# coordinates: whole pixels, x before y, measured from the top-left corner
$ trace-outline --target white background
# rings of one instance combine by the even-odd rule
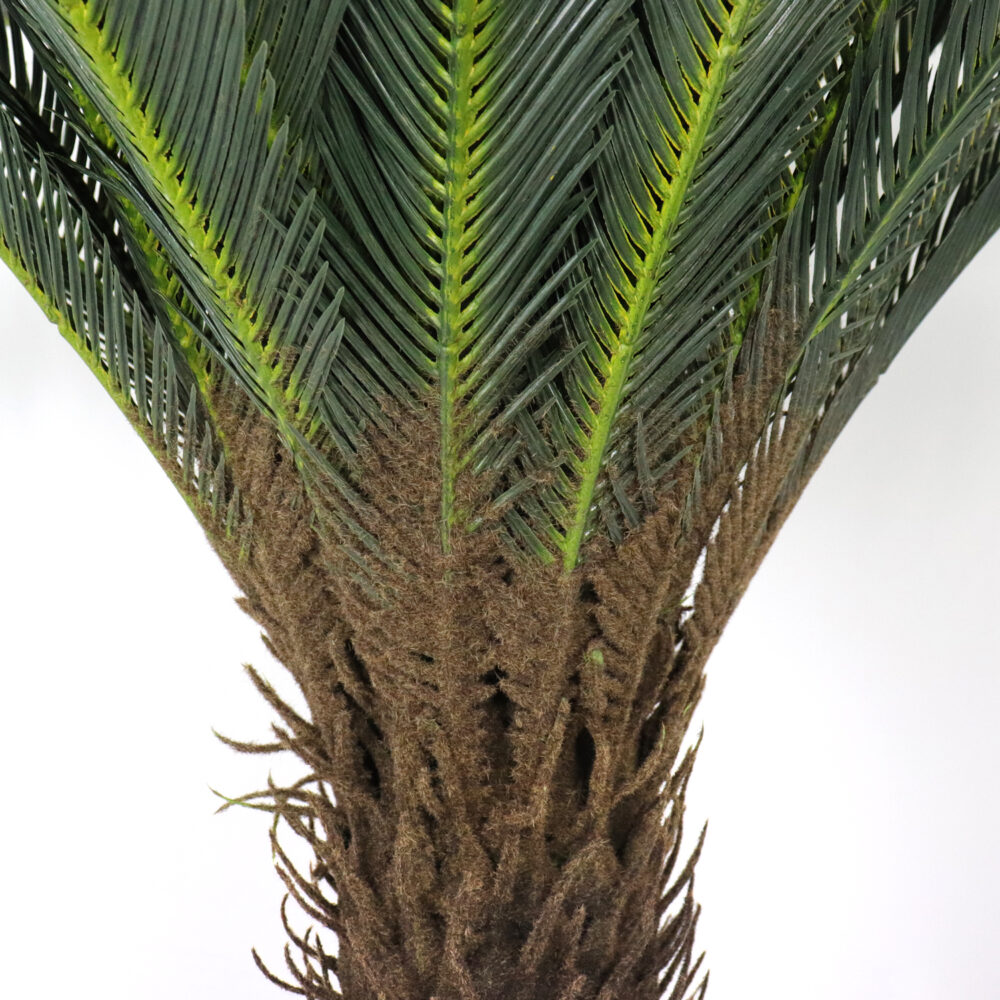
[[[788,522],[716,650],[697,723],[707,727],[689,798],[688,837],[712,819],[695,886],[704,908],[699,935],[713,973],[709,995],[720,1000],[991,1000],[1000,996],[1000,838],[997,833],[1000,748],[998,469],[1000,350],[1000,243],[979,256],[925,323],[843,434]],[[181,499],[95,380],[6,272],[0,286],[0,487],[0,662],[2,666],[0,944],[4,995],[24,1000],[94,997],[103,1000],[251,1000],[280,995],[251,965],[250,945],[281,969],[280,884],[270,867],[266,815],[235,809],[217,817],[209,784],[232,795],[263,785],[269,759],[238,756],[214,740],[210,726],[241,739],[265,738],[271,716],[239,668],[250,660],[281,687],[285,679],[233,602],[236,591]]]

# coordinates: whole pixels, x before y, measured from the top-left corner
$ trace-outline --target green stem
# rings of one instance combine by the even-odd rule
[[[465,256],[463,249],[470,182],[470,148],[475,120],[472,91],[475,67],[475,32],[478,0],[457,0],[452,15],[452,39],[449,60],[450,87],[446,136],[443,226],[441,246],[441,307],[438,319],[438,373],[440,397],[441,442],[440,446],[441,486],[441,542],[444,552],[450,551],[450,534],[455,521],[455,481],[459,463],[457,415],[459,392],[459,362],[462,345]]]

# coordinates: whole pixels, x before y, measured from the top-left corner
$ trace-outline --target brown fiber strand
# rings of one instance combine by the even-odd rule
[[[286,954],[290,991],[319,1000],[656,1000],[705,994],[693,940],[698,917],[692,881],[705,830],[687,863],[681,863],[684,799],[698,744],[682,753],[688,723],[704,685],[704,661],[772,535],[797,429],[769,435],[794,339],[788,335],[720,398],[702,448],[694,447],[650,515],[617,546],[592,541],[574,574],[518,556],[486,520],[477,531],[454,530],[447,554],[439,542],[438,420],[433,406],[386,406],[381,426],[368,430],[354,479],[357,527],[376,541],[381,556],[363,578],[345,551],[356,537],[319,518],[276,435],[231,393],[220,392],[213,406],[234,457],[231,473],[253,525],[249,548],[216,537],[216,546],[244,594],[240,605],[256,620],[303,693],[309,717],[297,713],[250,667],[248,676],[278,715],[274,743],[226,742],[244,752],[292,751],[307,765],[309,775],[298,784],[242,797],[249,806],[266,798],[286,829],[306,843],[316,859],[308,873],[294,869],[272,829],[275,863],[289,895],[320,930],[337,935],[335,957],[312,931],[300,933],[281,915],[298,960]],[[456,510],[485,516],[493,483],[464,480],[457,485]],[[705,569],[690,611],[681,605],[702,552]]]

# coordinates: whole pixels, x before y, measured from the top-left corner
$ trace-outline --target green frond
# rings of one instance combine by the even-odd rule
[[[982,173],[993,152],[1000,123],[1000,48],[996,12],[975,0],[950,5],[948,23],[935,46],[932,29],[939,5],[926,0],[904,9],[893,3],[853,75],[850,95],[822,162],[817,162],[775,255],[772,303],[800,327],[803,346],[800,387],[793,394],[797,413],[817,410],[848,369],[878,340],[885,315],[894,307],[903,289],[937,244],[959,192],[972,199],[968,178]],[[898,52],[898,24],[904,25],[912,47]],[[931,73],[933,45],[940,54],[935,71]]]
[[[19,134],[20,128],[6,102],[0,102],[0,256],[91,370],[151,450],[209,532],[231,535],[241,526],[240,498],[227,481],[225,452],[202,406],[185,361],[143,304],[139,293],[118,268],[108,240],[99,229],[104,221],[91,196],[82,201],[60,176],[60,162]]]
[[[785,469],[782,487],[758,513],[757,538],[764,539],[788,511],[840,430],[918,323],[956,275],[1000,225],[997,188],[1000,94],[1000,12],[976,1],[946,5],[927,0],[911,4],[887,3],[851,69],[848,89],[829,138],[811,166],[784,229],[772,248],[761,301],[741,353],[741,367],[753,378],[777,337],[792,334],[799,346],[783,386],[770,403],[770,425],[760,427],[761,449],[753,460],[753,474],[759,481],[778,463]]]
[[[192,325],[205,326],[195,309],[190,308],[153,233],[133,204],[110,187],[96,170],[94,161],[115,157],[118,146],[88,101],[61,76],[57,67],[44,50],[33,51],[32,73],[28,75],[24,53],[26,40],[15,24],[10,24],[9,56],[5,61],[3,104],[12,111],[21,133],[49,154],[49,163],[60,171],[61,179],[88,205],[91,222],[106,240],[120,271],[128,274],[131,285],[183,355],[202,396],[206,398],[212,381],[210,353]],[[5,22],[7,11],[2,4]]]
[[[456,508],[456,478],[480,446],[489,421],[517,396],[530,400],[545,384],[528,378],[528,359],[569,302],[559,295],[567,273],[555,263],[585,209],[578,185],[596,153],[592,133],[620,64],[615,58],[629,26],[623,2],[596,4],[587,0],[549,0],[533,5],[514,5],[492,0],[462,0],[441,8],[395,0],[376,0],[351,8],[343,26],[344,59],[335,63],[335,79],[345,98],[333,96],[325,163],[354,239],[336,270],[348,288],[345,303],[351,322],[345,337],[343,376],[355,383],[354,403],[366,413],[374,407],[358,395],[407,387],[418,394],[433,385],[440,413],[441,533],[443,546],[465,515]],[[376,329],[391,342],[388,350],[370,350]],[[352,300],[352,289],[361,285],[366,296]]]
[[[94,157],[103,182],[134,207],[154,235],[185,293],[207,319],[212,353],[271,417],[295,454],[302,455],[301,439],[307,431],[281,377],[288,354],[300,349],[317,326],[332,334],[337,324],[335,290],[328,286],[328,268],[316,258],[323,225],[315,219],[312,198],[293,200],[299,160],[286,152],[288,124],[274,129],[274,81],[266,72],[266,47],[247,57],[243,5],[235,0],[196,6],[179,0],[156,0],[141,7],[113,1],[49,0],[40,4],[15,4],[11,9],[94,110],[116,143],[118,156]]]
[[[974,174],[967,179],[978,181],[960,192],[931,243],[923,245],[914,275],[904,277],[896,299],[880,323],[872,341],[852,362],[846,375],[842,374],[812,432],[802,447],[802,458],[789,485],[788,493],[797,495],[861,401],[873,387],[918,325],[959,274],[1000,227],[1000,165],[997,158],[997,143],[994,139],[991,161],[977,178]]]
[[[287,118],[291,145],[302,143],[305,151],[303,161],[311,167],[316,158],[317,124],[324,113],[322,98],[323,80],[334,53],[337,35],[347,6],[347,0],[244,0],[247,26],[247,52],[256,52],[265,45],[267,71],[274,80],[275,101],[272,128]]]
[[[807,140],[811,113],[831,81],[822,82],[822,73],[844,43],[849,5],[838,2],[811,4],[749,0],[672,3],[650,0],[641,5],[645,30],[633,36],[618,98],[609,110],[607,124],[615,129],[597,164],[598,197],[588,226],[599,242],[585,264],[586,292],[571,310],[572,334],[585,347],[568,380],[565,452],[572,456],[561,498],[564,566],[571,570],[606,503],[634,526],[640,514],[632,502],[611,502],[609,493],[627,499],[634,491],[635,461],[621,449],[639,411],[652,429],[679,423],[702,406],[723,373],[724,335],[732,320],[731,305],[758,265],[733,274],[732,263],[760,238],[760,196],[775,197],[771,184]],[[673,435],[660,435],[647,455],[652,485],[660,481]],[[607,470],[613,460],[620,485],[614,489]],[[622,532],[604,519],[613,536]]]
[[[926,182],[924,197],[916,203],[925,215],[920,222],[921,241],[910,241],[901,268],[887,250],[874,267],[885,271],[872,285],[878,291],[859,308],[848,310],[840,325],[841,330],[860,330],[859,342],[848,346],[843,364],[837,364],[834,342],[827,347],[829,371],[826,383],[817,382],[817,394],[825,389],[813,426],[801,446],[801,458],[785,490],[788,497],[796,496],[853,413],[933,305],[1000,226],[1000,123],[997,119],[999,93],[977,94],[985,75],[996,71],[998,21],[972,19],[968,8],[958,16],[967,17],[964,51],[958,44],[957,29],[937,40],[942,44],[941,82],[927,83],[930,102],[953,109],[951,122],[940,118],[928,134],[914,141],[906,161],[914,166],[916,176],[928,176],[928,158],[941,157],[944,161],[941,179]],[[956,152],[935,152],[936,146],[950,130],[966,126]],[[954,67],[949,74],[946,51],[952,61],[961,59],[964,66],[979,65],[978,80],[974,70],[958,87]],[[988,101],[986,110],[977,109],[972,119],[962,102]],[[911,151],[918,145],[924,152],[922,165]],[[890,173],[897,186],[902,169],[899,164]],[[816,320],[817,338],[822,341],[824,326]],[[938,86],[951,88],[948,95],[935,91]]]

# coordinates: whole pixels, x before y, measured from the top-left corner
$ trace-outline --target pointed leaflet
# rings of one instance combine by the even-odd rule
[[[465,514],[457,509],[456,480],[495,411],[520,393],[534,391],[526,379],[525,357],[547,332],[564,278],[555,262],[583,208],[576,186],[593,156],[592,130],[618,66],[615,58],[629,24],[622,15],[627,3],[592,0],[543,0],[534,4],[511,4],[493,0],[457,0],[448,6],[402,0],[373,0],[350,8],[342,29],[345,58],[336,64],[336,84],[345,96],[338,105],[334,96],[325,164],[341,202],[354,245],[340,251],[340,265],[351,273],[345,304],[350,320],[337,373],[350,404],[375,419],[373,396],[433,385],[440,416],[441,538],[443,547]]]
[[[807,478],[815,468],[860,402],[873,387],[910,335],[959,274],[1000,227],[1000,174],[994,149],[990,163],[977,184],[962,192],[950,209],[947,224],[941,227],[941,235],[921,248],[921,261],[913,276],[906,279],[895,302],[881,322],[870,345],[859,355],[839,382],[803,449],[802,464],[796,471],[799,479]]]
[[[248,51],[256,51],[262,44],[267,46],[267,68],[275,82],[275,118],[279,121],[287,117],[291,142],[301,141],[305,144],[307,158],[311,160],[315,154],[316,118],[323,113],[321,94],[327,66],[333,57],[336,38],[348,0],[244,0],[248,30]]]
[[[37,65],[29,66],[24,39],[15,24],[7,25],[7,35],[0,47],[0,103],[25,144],[46,154],[50,171],[59,178],[79,203],[86,206],[91,222],[110,240],[117,267],[128,273],[132,267],[121,239],[114,232],[116,218],[107,191],[98,187],[94,175],[89,172],[85,144],[70,122],[72,108],[66,106],[48,75]],[[0,1],[0,18],[7,22],[7,5]]]
[[[798,403],[798,411],[815,421],[801,447],[801,459],[785,491],[795,496],[858,405],[929,310],[1000,224],[1000,87],[993,77],[1000,69],[1000,5],[954,4],[935,77],[920,71],[918,60],[928,62],[933,42],[921,42],[932,4],[917,8],[913,15],[914,47],[908,55],[899,119],[899,137],[892,157],[879,157],[879,176],[887,178],[886,193],[870,213],[866,238],[855,237],[853,246],[836,232],[844,259],[831,274],[832,291],[822,288],[806,332],[811,338],[802,362],[811,373],[818,369],[824,377],[812,377],[813,390]],[[854,155],[851,166],[855,171],[874,170],[870,147],[867,156]]]
[[[99,122],[94,133],[86,111],[79,106],[80,94],[70,88],[45,48],[26,50],[31,41],[23,37],[16,23],[9,23],[9,45],[3,49],[3,72],[0,76],[0,102],[11,111],[22,139],[47,153],[49,165],[81,204],[87,204],[89,220],[108,244],[116,266],[142,300],[142,304],[161,324],[182,354],[190,373],[203,391],[208,380],[207,352],[189,325],[198,318],[183,301],[177,306],[178,282],[171,275],[160,246],[129,200],[121,198],[95,165],[92,153],[103,163],[114,150],[114,142]],[[7,4],[0,4],[0,12],[7,16]]]

